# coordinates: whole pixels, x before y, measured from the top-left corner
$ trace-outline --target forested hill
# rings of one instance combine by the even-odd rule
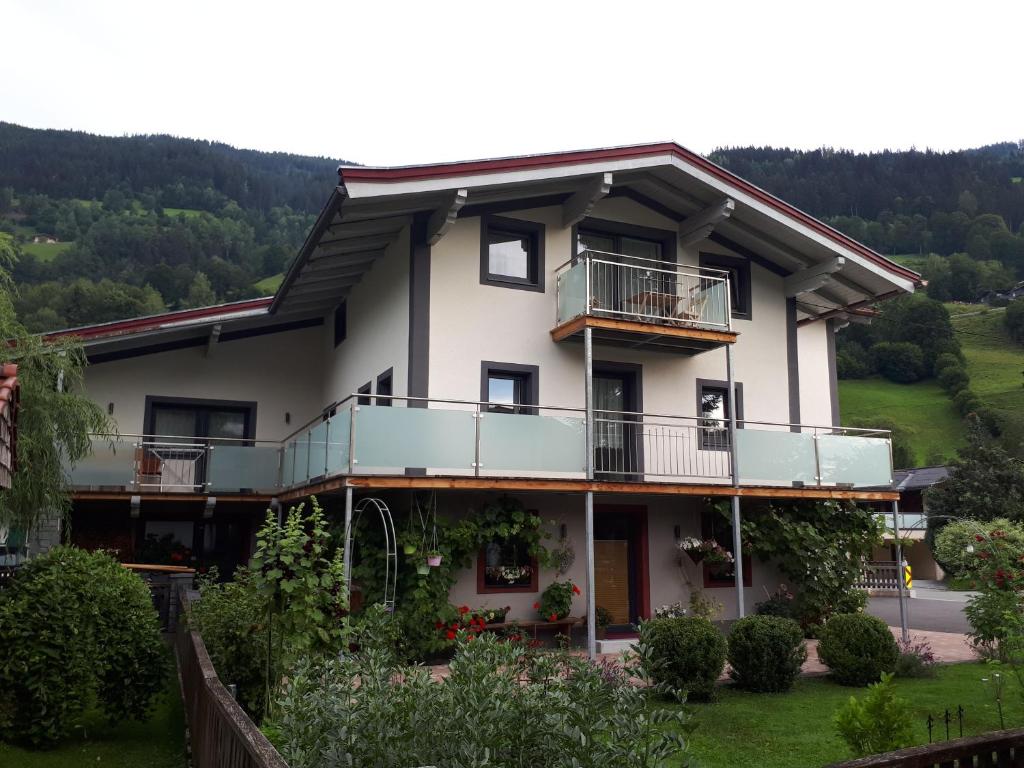
[[[31,129],[0,121],[0,187],[8,186],[20,193],[43,194],[53,198],[102,199],[109,190],[119,190],[128,194],[150,192],[163,207],[204,210],[217,214],[227,201],[234,201],[239,207],[267,212],[274,207],[286,206],[305,213],[318,213],[341,160],[239,149],[224,144],[162,135],[146,136],[106,137],[76,131]]]
[[[99,137],[81,132],[31,129],[0,122],[0,238],[12,240],[18,259],[14,275],[21,292],[17,309],[30,329],[39,331],[271,293],[305,236],[336,178],[338,160],[237,149],[223,144],[164,136]],[[827,150],[805,152],[770,148],[729,148],[712,153],[713,160],[870,245],[922,271],[929,280],[929,294],[941,300],[972,300],[985,291],[1007,287],[1024,277],[1024,240],[1020,230],[1024,215],[1024,151],[1021,144],[1007,143],[950,153],[890,152],[867,154]]]

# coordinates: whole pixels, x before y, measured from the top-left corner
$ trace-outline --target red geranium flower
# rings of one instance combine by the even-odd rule
[[[976,534],[975,536],[975,540],[979,542],[980,542],[984,541],[984,537],[980,534]]]
[[[464,615],[468,613],[469,613],[470,610],[468,606],[463,605],[458,608],[460,615]]]
[[[439,630],[444,626],[443,622],[439,621],[435,623],[435,628]]]
[[[550,622],[554,622],[558,620],[558,615],[555,613],[551,613],[548,619]]]
[[[534,610],[539,610],[540,605],[539,602],[534,602],[533,607]]]
[[[574,584],[572,588],[573,593],[576,595],[580,595],[581,593],[580,589]]]
[[[986,559],[987,560],[990,556],[991,555],[987,552],[978,552],[978,557],[982,559]]]
[[[453,631],[449,630],[446,634],[447,639],[450,640],[455,640],[457,634]]]

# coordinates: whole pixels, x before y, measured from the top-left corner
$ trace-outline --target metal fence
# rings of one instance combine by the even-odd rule
[[[1024,766],[1024,729],[997,732],[919,747],[911,748],[835,764],[830,768],[996,768]]]
[[[179,622],[175,645],[189,734],[193,768],[288,768],[287,764],[266,737],[249,718],[218,678],[201,637],[198,633],[188,629],[185,622]],[[183,603],[188,604],[183,592]]]
[[[871,590],[885,590],[898,591],[900,584],[900,569],[897,562],[867,562],[863,565],[859,579],[855,586],[860,589]]]

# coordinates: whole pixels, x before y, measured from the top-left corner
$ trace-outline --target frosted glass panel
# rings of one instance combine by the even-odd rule
[[[728,325],[729,320],[726,311],[727,304],[726,297],[726,283],[704,279],[700,281],[704,285],[704,289],[700,292],[698,300],[699,304],[699,322],[717,325]]]
[[[740,479],[743,484],[768,485],[791,485],[795,480],[810,485],[816,484],[815,457],[813,438],[812,434],[752,429],[736,430],[737,454]]]
[[[266,445],[252,446],[218,445],[211,449],[209,461],[209,480],[211,489],[215,491],[271,490],[277,487],[281,450],[275,446]]]
[[[823,484],[850,484],[856,487],[890,486],[892,480],[891,460],[888,439],[838,435],[821,435],[819,439],[819,458]]]
[[[324,476],[326,470],[328,444],[327,446],[328,428],[327,422],[321,422],[312,427],[309,433],[309,478]]]
[[[71,484],[75,486],[131,486],[135,479],[135,465],[136,447],[133,441],[115,440],[112,445],[109,440],[95,439],[92,442],[92,454],[78,462],[76,466],[69,471]]]
[[[483,416],[481,424],[481,473],[486,474],[492,470],[510,470],[564,472],[585,472],[585,428],[583,419],[572,417],[488,413]]]
[[[294,477],[295,441],[290,441],[285,445],[282,467],[282,487],[288,487],[294,484]]]
[[[327,440],[328,444],[326,474],[330,476],[346,472],[348,468],[350,422],[351,411],[341,411],[327,422],[328,426]]]
[[[581,261],[558,276],[558,304],[557,311],[559,324],[584,314],[586,305],[586,264]]]
[[[359,406],[356,415],[355,458],[358,463],[354,469],[357,474],[361,468],[384,468],[402,470],[409,467],[432,468],[439,470],[471,470],[475,454],[475,420],[471,411],[375,406]]]
[[[302,484],[307,482],[310,476],[309,471],[309,459],[310,455],[309,446],[309,432],[299,436],[296,441],[295,450],[294,477],[294,483],[298,484]]]

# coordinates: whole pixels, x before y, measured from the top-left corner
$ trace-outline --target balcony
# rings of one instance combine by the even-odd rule
[[[580,337],[589,326],[596,342],[631,347],[646,347],[679,354],[693,355],[734,342],[737,335],[732,331],[728,272],[683,267],[672,262],[658,261],[587,249],[559,268],[556,275],[556,324],[550,335],[556,342]]]
[[[580,409],[531,405],[525,413],[491,412],[487,403],[463,401],[377,396],[374,405],[364,405],[354,396],[339,404],[333,416],[306,427],[281,443],[204,440],[152,437],[95,438],[93,455],[70,471],[71,484],[78,490],[118,490],[135,493],[184,494],[281,493],[337,477],[399,476],[570,481],[586,481],[585,413]],[[721,420],[645,413],[597,411],[594,418],[594,479],[610,483],[644,483],[731,487],[731,450],[727,424]],[[740,485],[775,488],[878,488],[892,484],[890,442],[888,432],[743,421],[735,436]]]

